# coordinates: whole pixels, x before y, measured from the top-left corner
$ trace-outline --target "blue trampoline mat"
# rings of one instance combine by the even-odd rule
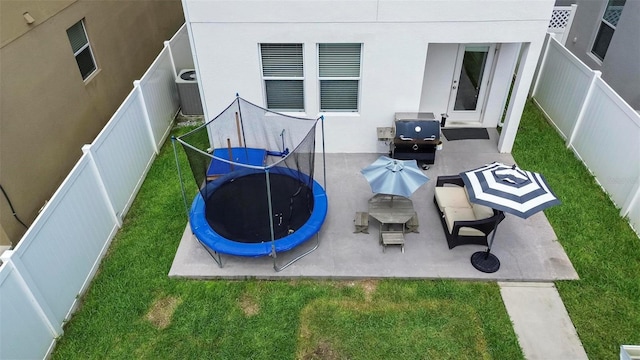
[[[267,153],[265,149],[238,147],[229,149],[224,148],[215,149],[213,153],[215,157],[227,160],[230,160],[236,163],[258,166],[264,166]],[[215,177],[226,174],[237,169],[233,169],[233,165],[213,158],[207,170],[206,177]],[[231,151],[231,158],[229,155],[229,150]]]

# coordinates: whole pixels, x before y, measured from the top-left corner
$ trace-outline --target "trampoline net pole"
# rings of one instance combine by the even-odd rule
[[[272,255],[275,259],[276,255],[275,240],[274,228],[273,219],[274,219],[273,215],[272,198],[270,182],[269,169],[265,169],[266,182],[268,207],[269,217],[270,233],[271,239]]]
[[[185,189],[184,188],[183,179],[181,174],[181,170],[179,160],[175,143],[176,142],[176,138],[172,136],[171,139],[172,144],[178,173],[181,189],[183,201],[187,218],[189,217],[189,209],[186,197]]]
[[[245,131],[243,119],[241,103],[242,99],[238,97],[237,102],[238,100],[238,118],[241,131],[241,141],[244,145],[244,148],[247,148]]]
[[[326,167],[325,146],[325,142],[324,121],[324,116],[320,116],[321,123],[322,143],[322,147],[323,167],[323,185],[326,193],[327,186],[326,179]]]

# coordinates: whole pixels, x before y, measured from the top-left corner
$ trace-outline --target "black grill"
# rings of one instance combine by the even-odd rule
[[[395,135],[392,145],[392,157],[397,159],[408,160],[414,159],[425,164],[433,164],[435,159],[436,148],[440,140],[440,122],[435,120],[405,119],[399,119],[394,122],[395,130]]]

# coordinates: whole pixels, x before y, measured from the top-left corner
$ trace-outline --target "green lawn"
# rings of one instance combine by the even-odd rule
[[[538,109],[530,101],[523,116],[513,152],[515,160],[522,168],[543,173],[564,204],[548,209],[545,213],[580,277],[580,281],[556,282],[557,287],[590,359],[613,359],[619,357],[619,346],[623,344],[640,344],[640,240],[625,219],[620,218],[619,211],[583,165],[564,144],[563,140],[548,123]]]
[[[167,275],[186,222],[186,217],[171,147],[169,142],[163,147],[83,301],[83,305],[65,327],[65,332],[53,354],[53,359],[247,359],[390,359],[520,359],[522,355],[496,284],[490,282],[373,280],[357,281],[222,281],[170,280]],[[619,344],[640,343],[640,241],[573,154],[564,148],[563,142],[532,105],[528,103],[513,154],[522,168],[543,172],[564,203],[545,212],[582,280],[556,283],[591,359],[616,359]]]
[[[84,299],[82,307],[67,325],[53,355],[53,359],[247,359],[385,359],[394,358],[519,359],[522,355],[496,284],[447,281],[256,281],[206,281],[169,279],[167,275],[186,224],[186,217],[171,144],[167,143],[156,160]],[[191,182],[189,169],[184,168],[185,179]]]

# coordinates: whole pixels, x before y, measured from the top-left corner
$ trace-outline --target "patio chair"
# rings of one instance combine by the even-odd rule
[[[450,176],[439,176],[436,183],[434,199],[434,203],[439,213],[444,232],[446,236],[449,250],[459,245],[469,245],[471,244],[488,246],[488,242],[487,237],[505,217],[503,212],[492,208],[470,202],[462,178],[458,175]]]

